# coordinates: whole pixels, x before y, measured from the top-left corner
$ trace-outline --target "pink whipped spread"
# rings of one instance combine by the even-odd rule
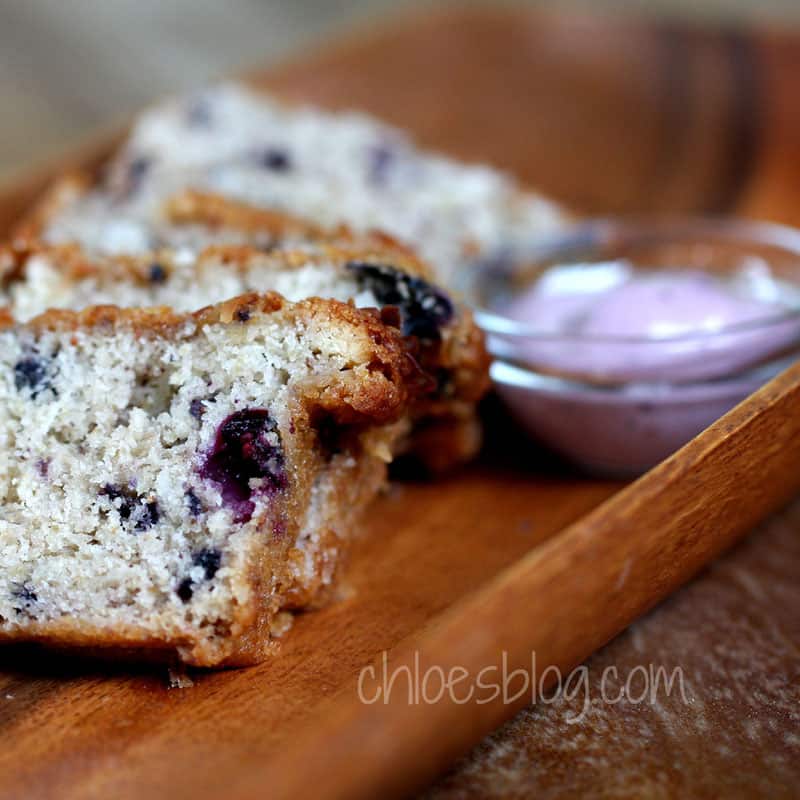
[[[793,307],[776,282],[756,265],[729,278],[693,269],[638,271],[622,260],[606,263],[557,267],[546,272],[535,284],[503,310],[504,315],[534,329],[537,335],[516,339],[519,359],[552,372],[613,382],[646,381],[696,381],[724,376],[756,363],[787,346],[800,334],[798,319],[785,319]]]

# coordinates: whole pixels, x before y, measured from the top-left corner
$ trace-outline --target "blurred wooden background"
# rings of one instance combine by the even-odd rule
[[[321,39],[354,26],[373,24],[388,13],[397,13],[414,6],[431,7],[434,3],[417,0],[163,0],[0,0],[0,179],[71,144],[93,130],[110,125],[162,94],[181,90],[244,67],[279,60]],[[768,18],[773,25],[800,25],[799,0],[559,0],[537,0],[536,5],[554,7],[587,7],[619,13],[665,14],[702,21],[746,17]]]

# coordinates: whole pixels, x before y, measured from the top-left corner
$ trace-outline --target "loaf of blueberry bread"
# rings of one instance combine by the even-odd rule
[[[206,246],[209,218],[216,218],[215,243],[249,241],[264,244],[320,237],[344,223],[360,234],[377,228],[411,246],[434,265],[438,282],[452,285],[458,268],[474,261],[521,257],[534,239],[565,224],[565,214],[539,196],[522,190],[512,179],[486,167],[465,165],[418,149],[405,134],[360,113],[334,113],[289,105],[238,85],[225,85],[163,104],[143,114],[99,181],[69,179],[56,189],[20,231],[52,243],[80,242],[89,253],[145,253],[167,246]]]
[[[342,543],[349,539],[355,515],[382,485],[385,463],[409,427],[409,410],[425,381],[401,331],[380,319],[379,313],[332,300],[314,299],[293,303],[274,293],[250,294],[188,315],[159,308],[129,310],[100,306],[80,312],[51,311],[24,324],[12,324],[7,312],[0,316],[0,640],[44,641],[52,645],[122,648],[178,655],[185,663],[207,666],[250,663],[265,657],[289,609],[309,605],[329,586]]]
[[[394,312],[404,335],[415,340],[414,356],[431,379],[431,390],[420,393],[413,412],[414,428],[411,437],[398,445],[401,454],[412,456],[434,473],[474,456],[481,439],[475,404],[488,388],[488,361],[482,337],[469,311],[432,282],[428,266],[386,238],[354,240],[341,233],[339,241],[301,244],[292,249],[277,248],[266,253],[247,245],[223,245],[208,247],[198,254],[186,249],[165,249],[147,256],[87,256],[78,245],[41,246],[19,258],[10,257],[3,273],[0,259],[0,306],[6,306],[13,317],[23,322],[51,308],[78,309],[93,305],[144,306],[168,306],[178,311],[190,311],[249,291],[276,291],[293,302],[313,295],[384,310],[384,315]]]

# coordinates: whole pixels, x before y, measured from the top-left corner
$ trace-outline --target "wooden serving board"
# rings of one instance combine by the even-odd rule
[[[437,484],[400,483],[375,505],[352,555],[338,603],[299,618],[277,658],[253,669],[195,674],[192,688],[169,690],[162,671],[68,659],[28,648],[3,649],[0,660],[0,798],[134,798],[377,797],[403,794],[422,787],[526,702],[409,704],[401,691],[387,703],[365,704],[357,696],[357,675],[387,650],[389,667],[462,667],[473,674],[506,656],[509,669],[528,667],[535,651],[539,673],[550,664],[569,670],[607,642],[800,489],[800,371],[799,366],[782,375],[654,471],[628,487],[578,476],[525,442],[496,407],[489,410],[491,442],[479,463]],[[690,30],[532,14],[473,10],[410,18],[355,37],[254,79],[290,97],[333,107],[361,107],[412,130],[424,144],[506,168],[579,210],[593,212],[730,211],[800,222],[800,113],[793,102],[800,48],[778,36]],[[57,170],[72,162],[97,163],[108,150],[105,140],[0,194],[0,224],[7,226]]]

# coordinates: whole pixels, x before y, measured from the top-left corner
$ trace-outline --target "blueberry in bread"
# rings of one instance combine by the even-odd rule
[[[292,106],[237,85],[223,85],[190,97],[170,101],[142,114],[100,181],[81,184],[71,180],[56,190],[25,227],[26,233],[53,243],[79,242],[91,253],[143,253],[167,246],[206,246],[209,217],[217,213],[216,241],[236,242],[254,235],[256,229],[242,230],[257,211],[268,211],[257,234],[261,245],[320,236],[344,223],[358,233],[379,229],[414,247],[435,266],[438,282],[451,284],[458,269],[468,261],[523,253],[534,237],[563,226],[566,215],[539,196],[522,190],[512,179],[486,167],[464,165],[417,148],[404,133],[362,114],[329,112]],[[225,202],[234,204],[240,213],[224,213]]]
[[[435,382],[430,391],[421,396],[413,413],[417,433],[400,446],[430,469],[437,472],[473,456],[481,441],[475,405],[488,386],[488,363],[482,337],[469,311],[433,283],[428,266],[385,238],[353,239],[342,234],[338,242],[309,243],[290,249],[278,249],[265,253],[247,245],[210,246],[198,255],[186,250],[164,250],[145,256],[88,256],[76,245],[39,247],[16,262],[12,258],[0,283],[0,306],[6,305],[14,318],[23,321],[54,307],[77,309],[93,305],[168,306],[178,311],[188,311],[250,291],[276,291],[294,302],[311,295],[352,302],[357,306],[394,310],[403,335],[415,339],[415,358]]]
[[[409,411],[422,381],[401,332],[370,312],[332,300],[312,299],[293,304],[276,294],[250,294],[188,315],[157,308],[130,310],[99,306],[82,312],[51,311],[24,324],[12,325],[6,315],[0,342],[0,640],[42,641],[57,645],[134,649],[177,655],[188,664],[208,666],[254,662],[266,656],[286,609],[307,606],[329,586],[341,546],[349,538],[355,515],[382,485],[385,463],[409,426]]]

